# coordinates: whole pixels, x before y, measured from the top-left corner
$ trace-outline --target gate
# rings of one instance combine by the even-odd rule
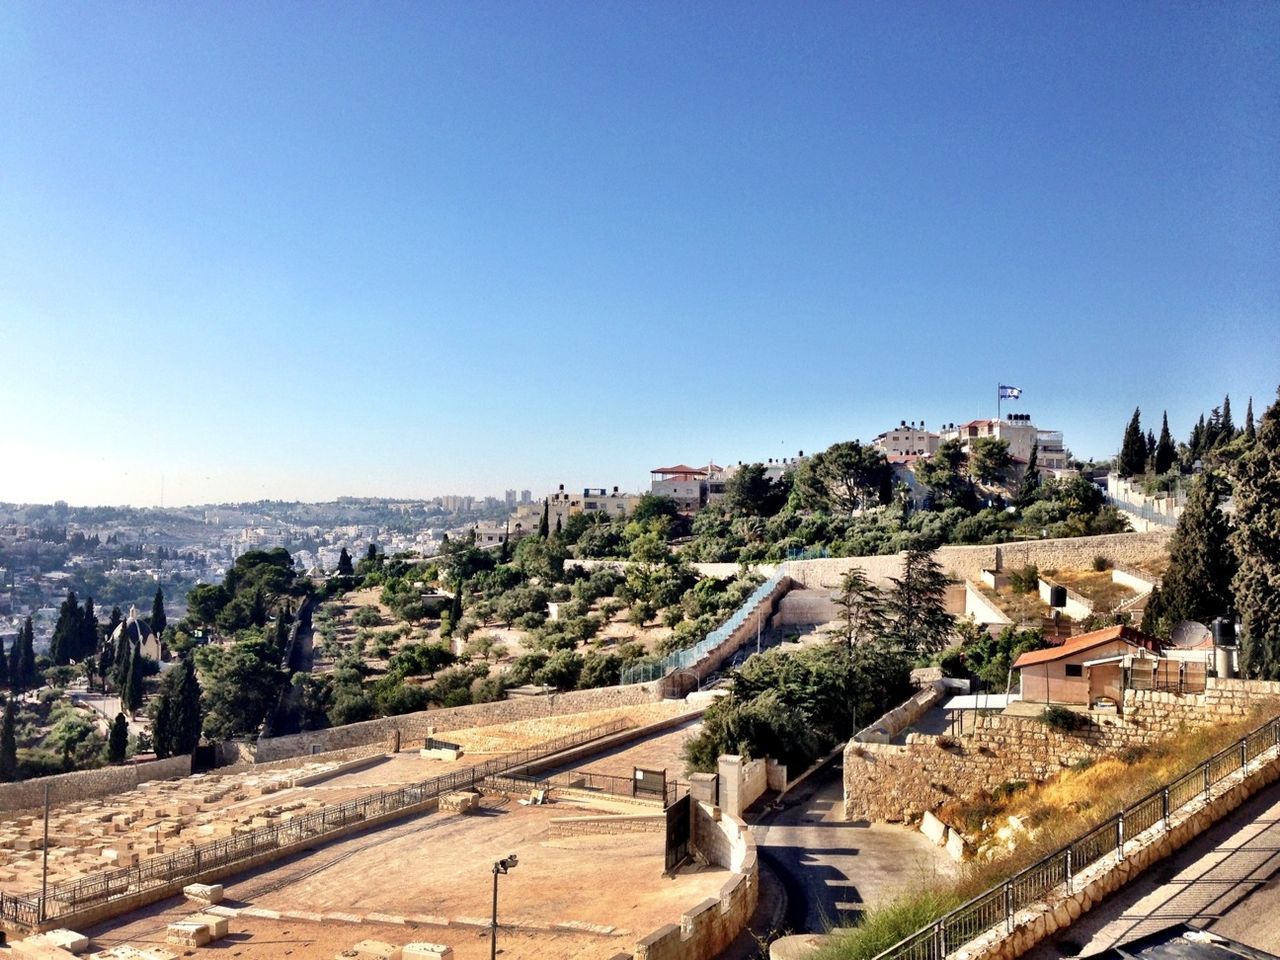
[[[665,872],[671,873],[689,858],[689,847],[691,835],[691,798],[687,793],[666,809],[666,827]]]

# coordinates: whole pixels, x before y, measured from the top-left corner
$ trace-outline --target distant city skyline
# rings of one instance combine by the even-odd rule
[[[986,4],[980,14],[949,4],[749,5],[387,4],[366,8],[285,4],[103,7],[15,2],[0,11],[0,435],[0,501],[151,505],[180,503],[491,494],[614,485],[641,491],[656,465],[784,458],[923,418],[929,425],[995,415],[997,383],[1023,388],[1004,412],[1028,413],[1084,459],[1112,456],[1135,405],[1155,431],[1165,408],[1177,440],[1229,392],[1237,420],[1274,402],[1280,367],[1280,5]]]

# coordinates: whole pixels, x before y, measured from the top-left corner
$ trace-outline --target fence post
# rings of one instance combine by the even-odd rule
[[[1073,883],[1073,877],[1072,854],[1071,847],[1068,845],[1065,851],[1065,863],[1066,885],[1068,894],[1074,894]]]
[[[1012,892],[1012,887],[1010,882],[1006,881],[1004,885],[1004,895],[1006,919],[1006,932],[1011,934],[1013,927],[1013,915]]]
[[[1240,752],[1241,768],[1242,772],[1246,772],[1248,763],[1247,754],[1247,737],[1241,739],[1240,744]]]
[[[1210,798],[1210,790],[1211,786],[1210,773],[1210,769],[1211,761],[1206,761],[1203,766],[1204,772],[1204,791],[1206,803]]]
[[[1169,821],[1170,813],[1169,788],[1166,785],[1162,790],[1162,818],[1166,832],[1170,829]]]
[[[1117,821],[1117,843],[1118,859],[1123,860],[1125,855],[1125,821],[1124,810],[1118,814]]]
[[[937,940],[938,960],[943,960],[947,956],[946,943],[945,917],[937,922]]]

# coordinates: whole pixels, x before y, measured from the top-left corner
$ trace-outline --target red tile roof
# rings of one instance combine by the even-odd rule
[[[1079,635],[1068,640],[1060,646],[1024,653],[1013,664],[1014,668],[1021,668],[1037,664],[1051,662],[1094,647],[1120,640],[1133,646],[1157,652],[1165,645],[1159,639],[1128,626],[1114,626]]]

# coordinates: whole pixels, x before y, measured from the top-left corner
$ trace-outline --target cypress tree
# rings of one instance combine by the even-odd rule
[[[544,499],[544,509],[538,530],[538,536],[544,540],[548,538],[550,533],[549,518],[549,501]]]
[[[1206,427],[1205,418],[1202,413],[1196,425],[1194,425],[1188,443],[1188,447],[1193,461],[1201,458],[1205,448],[1205,439]]]
[[[1220,442],[1228,442],[1234,438],[1236,434],[1231,411],[1229,394],[1224,397],[1224,401],[1221,412],[1220,424],[1219,428],[1220,432]]]
[[[3,639],[0,639],[0,686],[9,686],[9,661],[4,648]]]
[[[1157,444],[1156,438],[1154,432],[1148,428],[1145,439],[1147,463],[1148,470],[1153,462]]]
[[[260,628],[265,626],[267,619],[267,606],[264,592],[260,586],[254,592],[251,598],[251,604],[249,614],[249,618],[252,625]]]
[[[128,648],[128,668],[123,689],[121,694],[122,705],[129,711],[130,716],[135,716],[142,705],[144,694],[144,678],[142,658],[141,652],[135,644],[129,643]]]
[[[75,659],[81,661],[97,652],[99,625],[97,620],[92,597],[88,597],[85,602],[83,612],[81,616],[79,633],[77,638]]]
[[[1176,451],[1169,431],[1166,411],[1162,418],[1162,427],[1153,457],[1153,469],[1156,474],[1163,474],[1168,472],[1172,467],[1176,457]]]
[[[1230,616],[1234,609],[1231,581],[1236,571],[1235,555],[1230,544],[1230,522],[1220,507],[1226,484],[1214,471],[1207,471],[1194,481],[1188,501],[1170,541],[1170,562],[1162,583],[1163,614],[1169,628],[1184,620],[1194,620],[1206,624],[1218,617]]]
[[[104,632],[103,639],[108,640],[112,638],[116,629],[123,620],[123,614],[118,605],[112,608],[109,620]]]
[[[153,750],[158,758],[164,759],[173,755],[172,741],[173,737],[173,723],[172,719],[173,707],[172,700],[162,682],[162,689],[152,703],[153,709],[153,715],[151,729]]]
[[[1244,433],[1250,444],[1256,440],[1256,434],[1252,404],[1252,399],[1250,396],[1247,406]]]
[[[130,663],[130,656],[131,642],[129,625],[126,623],[121,626],[119,636],[116,640],[113,657],[112,682],[118,692],[122,692],[126,684]]]
[[[164,606],[164,597],[162,588],[158,586],[153,602],[150,624],[152,632],[159,637],[164,631],[167,626],[167,618]]]
[[[1247,675],[1271,680],[1280,679],[1280,402],[1280,397],[1264,414],[1257,428],[1255,445],[1236,463],[1234,547],[1240,560],[1233,584],[1241,617],[1241,660]]]
[[[1020,505],[1025,506],[1034,501],[1040,485],[1040,477],[1038,471],[1038,439],[1034,441],[1020,485],[1017,499]]]
[[[202,725],[201,700],[201,689],[192,657],[188,652],[173,672],[177,675],[174,685],[176,689],[171,720],[173,755],[190,754],[199,743]]]
[[[1144,473],[1147,458],[1145,441],[1140,424],[1140,408],[1136,408],[1125,430],[1119,457],[1119,472],[1122,477],[1131,477]]]
[[[562,518],[559,514],[557,516],[555,528],[555,533],[558,538],[563,532],[562,527]]]
[[[449,615],[451,626],[456,627],[463,615],[462,591],[463,587],[461,579],[456,586],[454,595],[451,601]]]
[[[28,616],[25,622],[22,635],[21,671],[22,689],[29,689],[34,683],[36,679],[36,658],[34,648],[34,633],[32,617]],[[11,682],[13,677],[11,672]]]
[[[50,657],[56,665],[66,665],[76,652],[81,626],[81,611],[74,591],[69,591],[61,606],[50,644]]]
[[[0,723],[0,781],[12,782],[18,779],[18,771],[16,745],[14,696],[10,696],[6,701],[2,723]]]
[[[354,567],[350,556],[345,546],[341,550],[338,561],[337,568],[337,574],[341,577],[350,577],[354,575]]]
[[[128,722],[123,713],[118,713],[111,725],[109,734],[108,747],[108,761],[114,764],[123,763],[126,757],[128,740]]]
[[[19,636],[15,639],[8,656],[8,675],[10,688],[15,694],[21,691],[23,678],[23,666],[22,659],[23,649],[22,636],[25,629],[20,629]]]
[[[1214,407],[1211,412],[1207,421],[1202,440],[1202,447],[1205,454],[1209,453],[1222,439],[1221,424],[1221,411],[1220,407]]]

